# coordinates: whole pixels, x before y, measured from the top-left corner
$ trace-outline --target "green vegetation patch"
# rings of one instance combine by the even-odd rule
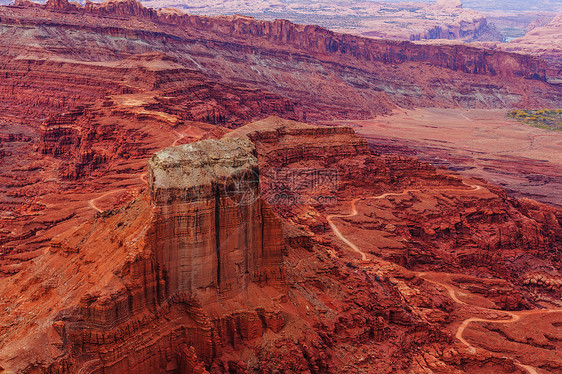
[[[524,124],[545,129],[558,131],[562,131],[562,109],[543,109],[539,110],[516,110],[508,113],[508,117],[513,118]]]

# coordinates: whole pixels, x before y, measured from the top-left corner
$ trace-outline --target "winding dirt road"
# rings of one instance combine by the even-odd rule
[[[462,343],[469,348],[470,352],[475,354],[478,350],[463,337],[464,332],[469,325],[474,322],[478,322],[502,324],[516,323],[523,317],[531,315],[536,315],[554,313],[562,313],[562,309],[546,309],[544,310],[534,310],[511,312],[513,311],[501,311],[501,312],[512,318],[508,320],[487,319],[476,317],[469,318],[463,321],[456,331],[455,337]],[[425,278],[426,273],[418,273],[417,275],[428,281],[439,285],[448,290],[450,296],[455,302],[460,304],[469,305],[458,298],[454,289],[449,285],[429,279]],[[517,366],[521,367],[531,374],[539,374],[536,368],[529,365],[525,365],[515,358],[511,358]],[[499,312],[498,311],[474,305],[470,306],[479,310]]]
[[[537,310],[513,312],[507,311],[500,311],[512,318],[507,320],[488,319],[473,317],[464,320],[458,328],[456,332],[455,337],[462,343],[469,348],[470,352],[475,354],[478,350],[463,337],[464,332],[469,325],[474,322],[497,323],[506,324],[518,322],[523,316],[542,314],[562,312],[562,309],[546,309],[544,310]],[[351,214],[341,215],[334,214],[327,216],[327,220],[334,234],[355,252],[361,255],[363,261],[367,260],[367,254],[342,234],[333,221],[334,218],[350,218],[358,215],[357,202],[361,200],[374,199],[382,199],[391,196],[395,196],[404,195],[410,192],[421,191],[409,189],[399,193],[386,193],[378,196],[365,198],[366,199],[357,198],[351,201]],[[463,305],[470,305],[459,299],[455,289],[449,285],[430,279],[426,278],[427,273],[421,272],[416,274],[425,280],[439,285],[447,290],[449,295],[454,302]],[[518,366],[524,369],[531,374],[539,374],[536,368],[524,364],[512,357],[513,362]],[[448,189],[440,189],[437,191],[478,191],[484,187],[477,185],[470,185],[464,182],[462,183],[471,188],[470,190]],[[474,305],[470,306],[485,311],[499,312],[498,311]]]
[[[98,201],[112,194],[122,192],[127,190],[122,188],[121,189],[117,189],[109,191],[95,198],[88,201],[89,207],[99,212],[103,212],[104,210],[98,207],[97,204]],[[180,133],[176,131],[173,132],[176,134],[176,138],[171,146],[176,146],[182,139],[186,137],[185,133]],[[148,173],[144,172],[139,174],[139,178],[144,184],[148,184],[146,177]],[[191,129],[190,125],[187,129]]]
[[[178,142],[184,138],[185,138],[185,134],[174,131],[175,135],[176,133],[177,138],[172,144],[172,146],[177,146]],[[190,125],[189,128],[191,127]]]
[[[126,191],[128,191],[125,189],[117,189],[105,193],[98,197],[90,200],[89,199],[88,203],[90,207],[98,212],[103,212],[104,210],[100,208],[96,205],[97,201],[98,201],[112,194],[121,192]]]
[[[327,220],[332,230],[338,238],[348,245],[353,251],[361,255],[362,260],[365,261],[367,260],[367,254],[358,247],[353,243],[346,238],[339,230],[333,221],[334,218],[349,218],[359,215],[356,207],[356,203],[363,199],[357,198],[351,201],[351,213],[346,215],[341,215],[333,214],[327,216]],[[365,198],[366,199],[374,199],[372,200],[382,199],[391,196],[399,196],[404,195],[411,192],[418,192],[422,190],[416,189],[408,189],[398,193],[392,192],[383,194],[378,196]],[[438,191],[478,191],[484,187],[477,185],[470,185],[463,181],[463,184],[471,188],[470,190],[448,189],[438,189]]]
[[[357,216],[358,212],[356,208],[356,202],[362,199],[358,198],[351,201],[351,213],[348,215],[331,215],[327,216],[327,220],[332,230],[338,238],[348,245],[355,252],[360,254],[363,261],[367,260],[367,256],[365,252],[364,252],[358,247],[353,243],[343,236],[335,224],[332,220],[334,218],[347,218]]]

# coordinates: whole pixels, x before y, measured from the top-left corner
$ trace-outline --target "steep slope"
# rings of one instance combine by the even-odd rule
[[[561,101],[561,86],[547,83],[543,63],[536,58],[461,46],[430,46],[368,39],[334,33],[315,26],[296,25],[286,21],[263,22],[246,17],[206,17],[182,15],[170,10],[153,10],[133,1],[108,2],[83,6],[54,0],[42,6],[21,0],[14,6],[0,8],[0,107],[3,166],[0,170],[0,203],[5,211],[0,217],[0,273],[10,274],[19,271],[22,264],[37,255],[55,235],[88,219],[97,211],[118,205],[136,196],[144,185],[146,160],[159,149],[200,139],[220,137],[229,128],[275,114],[294,119],[369,118],[397,107],[429,106],[448,107],[508,107],[519,106],[552,107]]]
[[[287,19],[295,23],[308,24],[316,24],[334,31],[360,35],[368,35],[389,39],[410,40],[429,39],[494,40],[501,41],[501,35],[489,24],[483,14],[471,9],[463,9],[461,3],[456,1],[446,2],[440,1],[427,3],[417,2],[402,2],[398,3],[370,1],[352,1],[342,2],[326,0],[310,3],[295,1],[263,0],[246,3],[238,1],[220,1],[144,0],[143,5],[155,8],[170,7],[183,10],[191,14],[212,16],[241,14],[272,21],[278,18]]]
[[[558,69],[556,73],[558,78],[562,77],[562,46],[560,42],[562,35],[562,13],[556,16],[547,24],[533,29],[526,33],[523,37],[512,40],[509,44],[505,45],[503,49],[510,51],[523,52],[529,54],[535,55],[552,62]]]
[[[220,344],[232,345],[259,337],[269,328],[278,331],[285,323],[270,297],[282,296],[282,239],[280,222],[261,199],[243,206],[231,198],[222,187],[228,178],[252,173],[258,166],[250,141],[207,141],[163,150],[151,159],[149,172],[150,198],[145,195],[120,210],[103,213],[95,220],[63,235],[52,242],[50,252],[37,259],[30,271],[5,281],[13,286],[25,284],[37,276],[44,280],[31,287],[35,296],[13,302],[6,293],[2,298],[11,311],[9,319],[18,319],[17,315],[26,308],[34,309],[34,317],[2,331],[3,346],[0,362],[6,372],[25,372],[39,369],[63,373],[90,372],[98,370],[117,373],[132,372],[164,372],[172,368],[181,372],[204,372],[200,365],[209,365],[222,354]],[[56,265],[64,262],[73,264],[68,267]],[[44,350],[39,341],[44,342],[49,349]]]

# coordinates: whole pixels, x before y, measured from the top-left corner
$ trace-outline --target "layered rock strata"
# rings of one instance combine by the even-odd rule
[[[562,84],[562,47],[559,41],[562,36],[562,14],[558,14],[546,24],[529,30],[523,37],[512,40],[510,43],[500,46],[503,50],[524,53],[539,56],[544,59],[551,62],[552,67],[550,75],[555,78],[557,84]]]
[[[215,299],[219,295],[238,294],[247,288],[249,282],[266,285],[271,280],[281,280],[282,242],[280,225],[264,201],[259,198],[258,164],[253,144],[248,140],[206,140],[196,143],[166,149],[158,153],[150,159],[148,180],[155,209],[155,237],[158,261],[167,275],[167,286],[170,293],[183,292],[194,293],[198,291],[211,292],[207,296]]]
[[[550,106],[560,97],[559,87],[545,83],[547,67],[541,60],[533,57],[460,45],[420,45],[407,42],[376,40],[335,33],[316,26],[304,26],[281,20],[272,22],[260,21],[245,17],[203,17],[150,9],[132,1],[92,3],[84,7],[62,1],[46,5],[18,2],[15,7],[0,7],[0,18],[3,25],[0,42],[7,50],[0,72],[3,77],[0,88],[7,111],[14,115],[23,109],[29,118],[42,119],[67,107],[72,109],[103,97],[104,93],[136,93],[151,90],[138,71],[125,73],[123,69],[133,65],[128,58],[149,52],[159,52],[175,58],[185,68],[196,70],[216,82],[269,92],[297,104],[296,118],[309,120],[342,117],[364,118],[377,114],[390,112],[395,107],[429,106],[496,107],[531,106],[537,107]],[[285,114],[280,110],[270,110],[267,114]],[[248,110],[256,114],[255,108],[247,104]],[[25,108],[19,108],[18,102],[26,103]],[[60,30],[67,30],[62,38]],[[208,107],[215,107],[210,100]]]
[[[528,200],[508,199],[503,190],[481,181],[468,181],[410,158],[376,155],[347,127],[317,127],[273,117],[231,132],[221,140],[208,140],[162,150],[150,160],[149,192],[118,209],[101,212],[94,220],[56,237],[46,252],[17,275],[0,280],[0,307],[5,313],[0,319],[0,366],[6,373],[147,372],[208,373],[283,372],[338,373],[377,372],[475,372],[489,369],[499,373],[516,373],[521,362],[538,369],[561,368],[562,362],[548,349],[527,343],[534,330],[526,327],[528,316],[538,315],[546,331],[554,331],[559,318],[554,308],[559,298],[560,211]],[[301,178],[303,170],[337,170],[340,180],[331,191],[337,200],[274,205],[271,210],[257,193],[266,194],[275,184],[260,185],[262,181],[274,181],[271,170],[282,169]],[[487,332],[512,315],[521,319],[503,327],[507,333]],[[291,186],[303,194],[312,193],[319,185],[308,182]],[[544,337],[547,347],[560,344],[554,332]],[[480,326],[473,318],[500,321]],[[518,334],[518,344],[508,340],[506,334]]]
[[[0,350],[0,371],[9,373],[42,371],[52,373],[103,372],[110,373],[163,372],[204,373],[225,351],[261,337],[269,329],[279,332],[285,324],[283,315],[268,298],[280,297],[283,287],[283,241],[280,222],[262,199],[241,200],[237,182],[251,187],[242,193],[259,193],[254,145],[248,140],[207,140],[195,144],[165,149],[154,156],[149,163],[150,197],[145,195],[121,209],[101,214],[98,218],[56,238],[51,243],[50,250],[33,264],[31,272],[5,281],[13,287],[20,287],[27,296],[16,301],[2,297],[2,305],[9,315],[22,323],[14,328],[1,328],[3,344]],[[17,319],[24,308],[35,308],[34,317],[23,320]],[[27,346],[34,341],[44,341],[48,349]],[[26,333],[21,328],[29,323]],[[32,279],[43,279],[38,284]],[[89,281],[82,280],[87,273]],[[34,362],[26,360],[35,356]]]

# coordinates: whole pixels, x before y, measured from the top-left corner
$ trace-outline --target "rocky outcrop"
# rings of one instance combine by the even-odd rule
[[[269,329],[277,333],[286,325],[283,315],[268,302],[266,295],[278,297],[283,289],[283,241],[280,222],[259,195],[248,201],[243,199],[246,193],[259,193],[257,161],[253,144],[248,140],[212,140],[166,149],[156,154],[149,162],[150,197],[144,196],[120,210],[104,213],[95,222],[86,224],[52,241],[49,254],[38,263],[37,271],[47,278],[72,290],[65,299],[54,298],[36,315],[50,327],[30,330],[30,336],[19,339],[47,339],[51,351],[36,352],[37,363],[30,363],[19,353],[18,346],[3,346],[0,361],[5,370],[23,372],[39,369],[54,373],[92,372],[99,370],[110,373],[140,372],[164,372],[172,368],[181,372],[206,372],[228,347],[236,348],[260,337]],[[71,271],[53,274],[55,264],[65,258],[81,263]],[[86,270],[97,279],[92,285],[78,281],[76,272]],[[91,260],[100,255],[95,253],[97,246],[104,247],[104,263]],[[44,283],[41,289],[48,290],[57,286]],[[239,186],[250,186],[249,190],[239,191]]]
[[[226,138],[246,137],[256,144],[261,170],[285,168],[298,163],[303,167],[309,166],[318,167],[337,167],[341,174],[342,180],[360,183],[367,174],[370,180],[379,174],[376,170],[378,164],[371,159],[371,152],[365,139],[357,136],[352,128],[343,126],[325,127],[314,126],[273,116],[263,120],[247,125],[225,135]],[[355,168],[348,167],[351,163],[355,163]],[[379,173],[386,173],[384,169]]]
[[[550,62],[552,66],[549,74],[555,82],[559,84],[562,80],[562,63],[560,62],[562,58],[562,48],[558,42],[562,36],[562,14],[558,14],[549,22],[529,30],[523,37],[515,39],[505,45],[501,45],[501,48],[505,50],[524,53],[538,56]]]
[[[206,140],[197,143],[166,149],[153,156],[149,162],[149,185],[155,206],[155,243],[158,261],[166,275],[167,293],[183,292],[192,293],[204,291],[205,297],[214,300],[219,296],[236,295],[247,289],[250,282],[264,285],[276,281],[281,281],[282,246],[281,229],[279,223],[263,200],[259,199],[258,165],[253,144],[249,141],[231,140]]]
[[[451,40],[480,41],[494,41],[501,40],[501,34],[495,27],[493,24],[489,24],[486,18],[482,17],[471,22],[460,22],[459,24],[445,25],[440,25],[430,28],[422,33],[412,34],[410,35],[409,40],[415,41],[424,40],[446,39]]]
[[[59,170],[60,176],[67,180],[83,179],[96,170],[104,170],[112,164],[145,157],[158,150],[157,138],[162,135],[159,126],[172,130],[190,123],[211,123],[231,128],[255,117],[275,113],[294,113],[294,105],[287,100],[266,92],[212,83],[200,73],[184,68],[175,60],[160,54],[146,54],[129,57],[121,70],[122,77],[130,82],[128,93],[110,96],[86,106],[51,117],[41,124],[41,153],[54,156],[62,161]]]
[[[241,137],[249,139],[255,144],[259,162],[262,197],[271,204],[275,212],[286,218],[292,208],[304,207],[310,204],[333,204],[337,199],[338,191],[351,188],[382,186],[390,182],[390,171],[381,160],[373,157],[365,139],[357,136],[352,128],[343,126],[319,127],[284,119],[274,116],[242,127],[222,137],[228,139]]]

